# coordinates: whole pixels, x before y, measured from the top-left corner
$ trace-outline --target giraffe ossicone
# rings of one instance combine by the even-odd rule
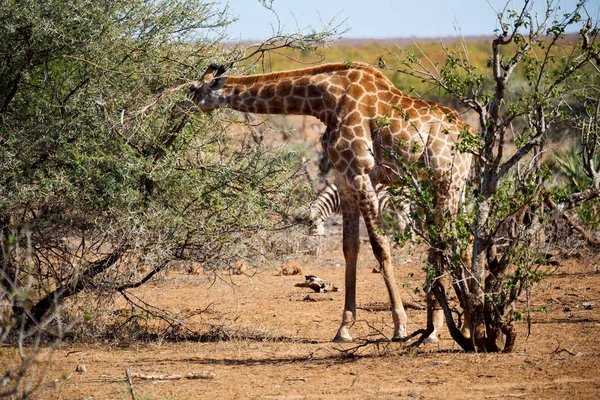
[[[345,260],[345,301],[341,324],[334,339],[341,342],[352,341],[350,330],[356,319],[356,274],[359,245],[359,217],[364,218],[373,252],[379,263],[390,298],[394,325],[393,340],[403,340],[407,335],[407,318],[394,277],[388,240],[382,232],[382,223],[375,186],[379,183],[393,183],[402,173],[395,161],[385,156],[386,149],[390,149],[404,162],[420,161],[429,164],[437,181],[436,215],[443,216],[449,212],[456,215],[470,166],[471,156],[454,150],[460,133],[466,126],[454,110],[401,93],[378,69],[359,63],[337,63],[303,69],[249,76],[230,77],[224,76],[225,69],[215,65],[210,66],[200,81],[190,83],[190,99],[196,109],[209,112],[219,108],[228,107],[238,111],[262,114],[312,115],[321,120],[327,128],[322,139],[324,149],[335,170],[336,181],[342,205],[343,225],[343,249]],[[428,326],[433,342],[443,320],[439,309],[433,319],[434,327]]]

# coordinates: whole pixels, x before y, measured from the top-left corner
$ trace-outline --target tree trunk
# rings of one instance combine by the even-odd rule
[[[471,330],[471,338],[475,348],[479,351],[486,351],[486,341],[485,304],[485,293],[484,289],[485,281],[485,268],[487,257],[487,250],[488,246],[487,239],[489,235],[487,224],[490,212],[489,199],[484,199],[477,203],[478,209],[475,224],[475,232],[473,246],[473,252],[471,272],[471,278],[469,281],[469,299],[471,302],[471,311],[468,318]]]
[[[85,270],[78,281],[61,286],[51,292],[41,299],[32,307],[25,324],[25,329],[28,330],[43,319],[50,311],[54,309],[67,298],[80,292],[91,284],[92,279],[102,272],[114,265],[123,255],[127,251],[127,246],[119,246],[104,258],[91,263],[89,267]]]

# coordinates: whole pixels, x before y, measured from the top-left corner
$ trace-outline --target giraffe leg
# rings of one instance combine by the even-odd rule
[[[461,334],[466,338],[469,339],[471,336],[470,331],[470,327],[467,312],[466,314],[466,310],[463,315],[463,318],[462,325],[460,329]]]
[[[427,295],[427,329],[430,333],[428,337],[424,339],[423,343],[439,343],[438,335],[438,331],[443,327],[445,321],[443,311],[431,290]]]
[[[392,315],[394,326],[393,341],[401,341],[406,339],[407,335],[407,316],[400,297],[395,280],[395,276],[391,262],[390,248],[389,243],[384,235],[370,231],[369,235],[374,254],[379,262],[383,276],[390,298]]]
[[[360,214],[359,209],[354,199],[349,196],[346,191],[340,188],[340,195],[342,204],[343,224],[343,250],[346,264],[345,271],[345,301],[342,322],[333,341],[336,342],[350,342],[353,340],[350,334],[350,330],[356,319],[356,277],[357,261],[360,244],[359,235],[359,222]]]
[[[383,225],[378,205],[378,199],[375,190],[368,179],[368,185],[362,185],[368,189],[358,191],[361,213],[365,222],[368,232],[373,253],[379,263],[390,299],[394,330],[392,340],[397,341],[405,340],[407,336],[407,316],[396,284],[394,272],[391,261],[391,255],[389,242],[382,229]]]

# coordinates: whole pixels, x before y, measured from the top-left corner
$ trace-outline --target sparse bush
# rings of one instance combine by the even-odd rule
[[[449,330],[454,340],[467,351],[513,351],[516,338],[513,322],[529,310],[518,310],[517,300],[546,274],[546,245],[544,231],[551,213],[564,213],[571,208],[596,200],[600,194],[600,173],[597,161],[600,131],[598,127],[600,46],[598,42],[599,29],[592,19],[585,16],[585,1],[578,3],[575,9],[564,12],[548,1],[545,17],[536,21],[531,10],[532,2],[526,0],[521,10],[513,11],[506,9],[498,15],[500,29],[492,43],[489,61],[484,69],[470,61],[467,48],[446,49],[446,61],[436,63],[409,50],[393,55],[399,66],[392,69],[431,82],[476,112],[481,132],[478,136],[465,131],[455,150],[475,154],[474,180],[466,195],[467,201],[463,212],[455,218],[448,216],[437,218],[433,213],[437,190],[429,185],[427,165],[407,165],[408,176],[404,184],[411,186],[409,200],[415,207],[412,218],[426,223],[427,229],[419,232],[431,247],[427,267],[427,290],[443,308]],[[551,132],[553,126],[571,126],[570,132],[581,132],[581,164],[586,178],[581,186],[567,191],[549,187],[550,170],[544,160],[551,138],[575,139]],[[446,276],[451,276],[453,292],[469,323],[470,337],[463,334],[453,316],[451,298],[442,283]],[[565,34],[576,27],[580,31],[578,36]],[[426,336],[433,330],[430,317]],[[473,248],[466,246],[472,240]],[[381,66],[391,65],[382,61]]]

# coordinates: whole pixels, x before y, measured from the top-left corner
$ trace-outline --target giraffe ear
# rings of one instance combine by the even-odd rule
[[[226,66],[220,65],[216,67],[215,77],[218,77],[224,74],[227,70]],[[211,65],[214,66],[214,65],[215,64]]]
[[[213,63],[208,66],[207,69],[201,78],[201,81],[205,83],[211,82],[214,78],[220,77],[222,75],[226,72],[226,68],[222,65],[218,65]]]
[[[210,90],[215,91],[219,90],[220,89],[224,86],[227,81],[227,77],[220,77],[212,80],[209,84],[209,86]]]

